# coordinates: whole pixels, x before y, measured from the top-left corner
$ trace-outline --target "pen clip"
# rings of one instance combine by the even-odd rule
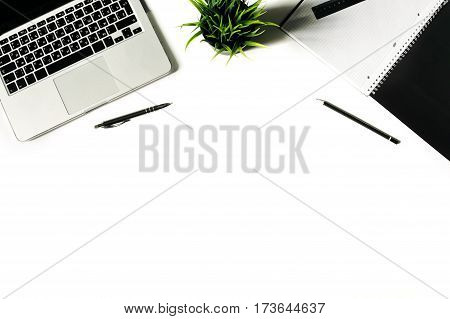
[[[130,121],[131,120],[126,120],[124,121],[110,125],[106,126],[104,126],[101,128],[108,129],[115,128],[120,126]]]

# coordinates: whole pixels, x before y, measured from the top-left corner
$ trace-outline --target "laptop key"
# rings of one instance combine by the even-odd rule
[[[73,23],[73,24],[76,30],[77,28],[77,30],[83,27],[84,25],[82,21],[80,20],[78,20]]]
[[[92,35],[88,36],[88,40],[89,38],[90,43],[93,43],[97,41],[98,39],[98,38],[96,34],[90,34]]]
[[[51,33],[47,35],[46,38],[49,43],[54,42],[52,41],[56,40],[56,35],[53,33]]]
[[[116,28],[120,30],[125,28],[137,22],[136,17],[133,15],[132,15],[116,23]]]
[[[16,65],[17,64],[13,62],[9,62],[11,63],[7,64],[0,68],[0,73],[3,75],[5,75],[13,71],[17,68]]]
[[[72,14],[68,14],[65,18],[67,23],[73,23],[71,22],[75,21],[75,16]]]
[[[130,38],[133,34],[133,33],[130,28],[126,28],[122,30],[122,35],[123,33],[124,38]]]
[[[3,55],[5,56],[1,56],[0,59],[0,67],[11,62],[11,59],[9,55]],[[18,51],[13,51],[16,52]]]
[[[102,39],[108,35],[105,29],[103,29],[99,31],[98,30],[97,34],[100,39]]]
[[[32,51],[36,50],[38,48],[38,44],[34,41],[32,42],[28,45],[29,50]]]
[[[16,60],[16,64],[18,68],[19,66],[19,68],[25,65],[26,63],[24,59],[25,58],[20,58]]]
[[[18,50],[18,52],[21,53],[19,54],[23,56],[29,53],[29,51],[28,47],[24,46],[22,47]]]
[[[46,69],[44,68],[41,69],[35,72],[36,79],[37,79],[38,81],[43,79],[48,76]]]
[[[61,18],[57,20],[56,23],[59,28],[60,28],[66,25],[66,23],[65,19]]]
[[[98,25],[102,28],[106,27],[108,24],[107,20],[106,19],[102,19],[98,21]]]
[[[65,57],[62,59],[52,64],[48,65],[46,69],[47,69],[48,74],[51,75],[59,71],[80,61],[94,54],[94,53],[91,47],[87,47],[77,52]]]
[[[116,29],[115,25],[111,25],[106,28],[106,29],[109,35],[110,34],[115,33],[117,31],[117,27]]]
[[[12,49],[16,49],[20,47],[21,46],[19,40],[15,40],[11,42],[11,47]]]
[[[78,19],[82,18],[85,14],[84,14],[83,10],[78,10],[74,12],[74,16]]]
[[[57,50],[61,48],[62,46],[62,44],[60,40],[55,41],[53,44],[52,43],[54,50]]]
[[[64,27],[64,32],[65,30],[66,34],[69,34],[74,31],[74,28],[72,24],[68,25]]]
[[[80,39],[81,37],[80,33],[76,31],[74,32],[70,35],[72,40],[72,41],[76,41]]]
[[[90,26],[89,24],[89,29],[92,33],[98,31],[99,29],[99,28],[98,24],[94,22],[94,24],[93,22]]]
[[[117,17],[120,19],[122,19],[126,17],[126,12],[123,10],[119,10],[121,11],[117,12]]]
[[[7,86],[7,87],[10,94],[12,94],[16,92],[17,91],[18,91],[17,85],[14,83],[12,83]]]
[[[48,32],[48,30],[44,27],[42,27],[38,29],[38,32],[39,36],[43,36],[47,34]]]
[[[53,47],[50,45],[48,45],[44,47],[43,50],[45,54],[49,54],[53,51]]]
[[[101,51],[105,49],[106,48],[102,41],[97,41],[99,42],[94,43],[92,46],[95,52],[96,53]]]
[[[24,45],[28,44],[30,41],[29,37],[26,35],[20,38],[20,40],[21,44]]]
[[[14,72],[17,79],[18,77],[18,79],[24,76],[25,74],[25,73],[23,69],[19,69]]]
[[[133,13],[133,11],[130,5],[128,4],[127,4],[123,7],[125,11],[128,15],[134,14]]]
[[[118,43],[124,40],[123,36],[120,36],[114,39],[115,43]]]
[[[82,19],[82,20],[85,25],[89,25],[93,21],[91,16],[87,16]]]
[[[65,47],[64,47],[60,50],[63,56],[66,56],[70,54],[71,52],[70,48],[67,46]]]
[[[55,22],[51,22],[51,23],[47,25],[48,30],[51,32],[55,31],[58,27],[57,26]]]
[[[19,50],[16,50],[12,52],[11,51],[10,56],[11,60],[14,60],[19,58],[20,56],[19,52],[17,51]]]
[[[79,3],[75,5],[75,9],[79,9],[79,8],[83,7],[83,3]]]
[[[102,16],[100,12],[101,11],[97,11],[93,13],[92,16],[93,20],[97,21],[98,20],[102,18]]]
[[[80,47],[82,47],[82,48],[87,46],[88,44],[89,46],[89,42],[87,38],[84,38],[80,40],[79,43]]]
[[[44,55],[44,51],[43,53],[42,49],[39,49],[35,51],[34,54],[37,59],[42,58]]]
[[[60,38],[64,36],[65,34],[64,30],[62,29],[60,29],[55,32],[57,33],[55,33],[58,38]]]
[[[42,59],[42,60],[44,64],[44,65],[48,65],[48,64],[52,63],[53,60],[52,59],[50,55],[46,56]]]
[[[27,31],[25,28],[23,31],[22,29],[19,33],[19,36],[22,36],[26,34],[27,32]]]
[[[10,45],[8,44],[7,44],[2,47],[2,51],[4,54],[9,53],[12,49]],[[20,44],[19,45],[20,47]]]
[[[103,40],[106,46],[106,47],[110,47],[114,45],[114,41],[110,35],[109,37],[108,37]]]
[[[94,10],[92,6],[90,5],[88,5],[84,7],[83,10],[85,14],[91,14]]]
[[[55,20],[55,17],[53,16],[48,18],[45,20],[49,23]]]
[[[14,81],[15,79],[16,81],[16,77],[14,73],[12,73],[14,72],[10,73],[5,76],[4,77],[5,84],[8,84]]]
[[[112,2],[112,0],[102,0],[102,4],[105,6],[110,5]]]
[[[36,79],[34,75],[32,74],[30,74],[25,77],[25,78],[28,84],[29,85],[30,85],[36,82]]]
[[[38,38],[39,36],[37,32],[35,31],[34,31],[30,33],[29,36],[31,40],[32,41]]]
[[[35,60],[35,56],[31,53],[27,55],[24,57],[24,58],[27,63],[30,63],[34,61]]]
[[[134,35],[135,34],[139,34],[138,33],[142,32],[142,28],[140,27],[139,27],[133,30]]]
[[[43,62],[40,60],[36,60],[38,61],[33,62],[33,66],[35,70],[37,70],[43,67]]]
[[[4,44],[8,43],[8,39],[2,39],[4,40],[0,40],[0,45],[4,45]]]
[[[69,46],[72,52],[75,52],[79,50],[80,48],[79,44],[76,42],[73,43]]]
[[[38,43],[39,47],[43,47],[43,46],[47,45],[47,42],[45,38],[40,38],[37,40],[37,45]]]
[[[84,28],[83,28],[79,31],[82,36],[86,36],[86,35],[90,34],[90,32],[88,28],[86,27]]]
[[[55,61],[61,58],[62,57],[60,52],[58,51],[54,52],[51,54],[52,59]]]
[[[17,79],[16,83],[19,90],[24,88],[28,85],[27,84],[24,78],[22,78],[18,80]]]
[[[24,69],[25,73],[28,74],[34,71],[34,67],[30,64],[29,64],[25,66]]]
[[[12,35],[9,37],[10,42],[11,41],[12,41],[18,38],[18,35],[16,34]]]
[[[71,43],[72,41],[70,37],[71,36],[66,36],[62,38],[61,41],[63,45],[67,45]]]
[[[110,7],[113,12],[115,12],[119,10],[120,10],[120,5],[117,3],[113,3]]]
[[[111,9],[110,11],[109,7],[108,7],[101,9],[101,12],[104,17],[109,16],[107,15],[111,14]]]
[[[93,3],[92,6],[95,10],[97,10],[101,8],[102,7],[102,3],[99,1],[97,1]]]
[[[115,14],[113,14],[109,16],[108,15],[107,19],[110,24],[112,24],[116,22],[117,22],[118,19],[117,18]]]

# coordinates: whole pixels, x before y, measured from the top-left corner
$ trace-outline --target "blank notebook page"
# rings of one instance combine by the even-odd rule
[[[435,1],[425,0],[367,0],[327,17],[317,20],[312,11],[312,7],[322,4],[326,0],[305,0],[283,27],[286,31],[302,45],[307,48],[329,65],[338,73],[346,71],[346,76],[352,84],[369,96],[369,88],[377,75],[380,65],[388,60],[390,55],[394,55],[398,50],[393,44],[405,42],[428,12]],[[357,62],[357,66],[353,67]]]

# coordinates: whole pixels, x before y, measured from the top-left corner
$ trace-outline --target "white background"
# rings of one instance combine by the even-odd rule
[[[324,314],[307,317],[328,318],[424,318],[449,318],[449,251],[450,164],[393,116],[371,99],[365,97],[340,78],[271,123],[283,126],[312,126],[303,149],[311,174],[263,174],[324,216],[318,214],[258,174],[244,174],[238,168],[234,173],[194,174],[67,258],[19,290],[15,290],[186,176],[179,173],[139,173],[139,124],[180,125],[178,121],[164,112],[153,113],[113,130],[94,130],[92,126],[106,119],[148,106],[149,102],[137,94],[132,94],[33,142],[17,143],[3,113],[0,118],[0,294],[0,318],[127,318],[152,316],[125,315],[123,305],[151,305],[157,303],[231,305],[249,306],[249,310],[238,316],[227,315],[222,318],[257,318],[251,306],[258,302],[326,302]],[[269,48],[249,51],[250,61],[239,56],[227,66],[225,56],[211,62],[212,49],[197,40],[186,52],[184,46],[190,31],[177,28],[180,24],[195,20],[198,15],[187,0],[147,0],[153,12],[153,19],[178,67],[173,74],[139,91],[142,95],[155,102],[175,102],[169,112],[197,130],[202,125],[262,125],[333,78],[334,74],[309,53],[280,31],[271,31]],[[403,143],[396,146],[318,104],[314,98],[328,99],[398,137]],[[296,0],[266,1],[271,17],[283,18],[295,4]],[[287,314],[267,317],[298,317]]]

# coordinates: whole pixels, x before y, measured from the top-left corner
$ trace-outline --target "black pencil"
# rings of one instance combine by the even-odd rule
[[[400,144],[400,140],[399,140],[392,136],[379,129],[359,118],[338,107],[327,101],[318,99],[319,101],[323,102],[323,105],[344,116],[350,119],[364,127],[383,137],[388,140],[395,144]]]

